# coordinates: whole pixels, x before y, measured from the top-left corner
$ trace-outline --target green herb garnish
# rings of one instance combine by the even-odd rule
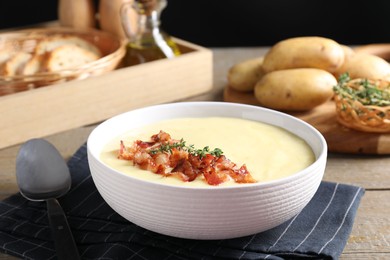
[[[210,150],[209,146],[206,146],[202,149],[198,149],[193,146],[195,145],[186,145],[186,143],[182,138],[179,142],[175,142],[170,144],[169,143],[165,144],[161,144],[158,148],[150,150],[149,153],[151,154],[155,154],[163,152],[170,153],[172,153],[172,149],[176,149],[185,151],[194,156],[197,156],[202,159],[204,157],[208,154],[210,154],[216,157],[220,157],[223,153],[223,151],[219,148],[215,148],[214,150]]]
[[[358,101],[364,105],[383,106],[390,106],[390,84],[386,86],[379,86],[375,84],[375,82],[364,79],[354,80],[353,84],[348,84],[352,82],[347,72],[339,76],[339,81],[337,85],[333,89],[335,93],[343,98],[347,98]]]

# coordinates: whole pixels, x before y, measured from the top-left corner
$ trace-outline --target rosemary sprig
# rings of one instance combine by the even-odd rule
[[[155,154],[163,152],[170,153],[172,153],[172,149],[176,149],[186,151],[190,154],[198,157],[201,159],[207,155],[208,154],[210,154],[216,157],[218,157],[222,156],[223,152],[220,148],[216,148],[212,150],[210,150],[209,146],[206,146],[202,149],[197,149],[193,144],[189,145],[186,145],[186,142],[182,139],[178,142],[162,144],[157,148],[153,149],[152,149],[148,152],[151,154]]]
[[[380,87],[374,84],[366,79],[362,79],[354,84],[352,86],[348,84],[351,80],[348,73],[344,73],[339,77],[339,81],[337,85],[333,88],[335,93],[339,95],[344,98],[348,98],[352,100],[356,100],[360,102],[364,105],[386,106],[390,105],[390,85],[384,87]]]

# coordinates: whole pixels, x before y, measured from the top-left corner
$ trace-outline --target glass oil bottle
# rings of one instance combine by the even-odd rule
[[[124,61],[124,66],[130,66],[166,58],[170,59],[180,55],[180,50],[171,37],[160,29],[160,17],[161,11],[166,7],[166,0],[134,0],[134,3],[127,3],[122,6],[121,11],[122,25],[123,23],[124,30],[128,38],[127,51]],[[129,8],[133,8],[136,12],[138,17],[136,26],[131,26],[128,21],[127,17],[129,12]]]

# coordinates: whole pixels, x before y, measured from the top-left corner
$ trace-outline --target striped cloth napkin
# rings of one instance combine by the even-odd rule
[[[268,231],[250,236],[234,239],[209,241],[181,239],[154,233],[137,226],[127,221],[113,211],[102,199],[95,187],[90,174],[87,161],[86,147],[84,144],[68,162],[72,177],[72,188],[67,195],[59,199],[66,213],[82,259],[237,259],[338,259],[343,250],[352,228],[354,219],[360,200],[364,193],[362,188],[348,185],[326,182],[322,182],[315,196],[299,215],[279,226]],[[18,193],[0,202],[0,249],[5,253],[26,259],[55,259],[56,257],[47,218],[45,202],[32,202],[27,200]]]

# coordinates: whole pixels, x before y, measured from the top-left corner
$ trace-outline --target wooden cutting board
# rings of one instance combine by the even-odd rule
[[[345,127],[339,124],[336,119],[335,108],[336,107],[332,100],[308,112],[296,113],[288,113],[309,123],[322,133],[328,144],[329,152],[357,154],[381,154],[383,155],[390,154],[390,134],[385,134],[367,133],[354,130]],[[229,87],[224,88],[224,100],[230,102],[241,103],[260,106],[252,93],[245,93],[236,91]]]

